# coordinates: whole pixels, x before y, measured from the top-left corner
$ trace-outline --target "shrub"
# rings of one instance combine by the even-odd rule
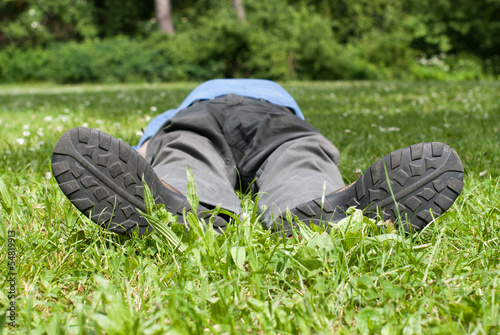
[[[25,50],[12,47],[7,47],[0,52],[0,81],[5,82],[15,82],[47,80],[47,67],[50,62],[50,53],[49,53],[41,48],[36,48],[29,50]]]
[[[104,39],[90,38],[80,42],[54,42],[44,47],[27,48],[10,46],[0,51],[0,82],[55,81],[60,83],[204,80],[219,77],[254,77],[276,80],[303,79],[310,80],[413,78],[419,79],[461,80],[493,78],[500,73],[500,61],[493,56],[487,63],[470,54],[463,53],[456,56],[415,57],[418,51],[411,48],[418,24],[409,19],[402,25],[397,24],[399,5],[389,6],[380,27],[372,27],[371,20],[366,21],[358,35],[348,36],[348,30],[333,29],[340,23],[319,12],[313,7],[300,3],[290,7],[287,0],[253,1],[246,2],[249,21],[246,25],[235,19],[233,9],[227,6],[208,11],[190,22],[187,18],[174,37],[158,33],[137,37],[117,36]],[[382,2],[377,2],[376,13],[386,7]]]
[[[402,29],[397,29],[385,33],[375,30],[370,31],[366,34],[354,45],[365,62],[375,67],[374,72],[380,78],[399,78],[404,77],[408,74],[408,69],[414,61],[415,55],[415,51],[410,48],[411,38],[409,34]]]
[[[410,68],[411,76],[416,79],[447,80],[467,80],[490,79],[494,79],[496,74],[492,71],[485,70],[485,65],[483,61],[477,57],[470,54],[448,55],[443,53],[429,57],[422,56],[417,58]]]

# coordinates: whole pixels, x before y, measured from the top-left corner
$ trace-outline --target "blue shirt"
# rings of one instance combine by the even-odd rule
[[[304,116],[298,105],[291,95],[280,85],[272,81],[260,79],[215,79],[206,82],[196,87],[185,99],[178,108],[168,110],[151,120],[144,132],[138,144],[135,148],[136,150],[141,147],[143,143],[154,135],[166,121],[170,119],[180,111],[187,108],[194,102],[198,100],[209,100],[223,95],[234,94],[259,99],[263,99],[271,103],[281,106],[291,108],[298,117],[304,120]]]

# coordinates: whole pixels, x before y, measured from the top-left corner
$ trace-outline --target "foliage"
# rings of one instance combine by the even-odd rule
[[[56,0],[0,0],[0,82],[39,81],[55,81],[60,83],[201,80],[217,77],[256,77],[272,79],[361,79],[428,78],[450,80],[497,78],[500,73],[500,20],[500,0],[457,1],[451,0],[427,1],[345,0],[244,0],[249,24],[239,23],[229,0],[171,0],[177,35],[171,38],[157,33],[153,1],[142,2],[109,0],[103,1],[92,0],[71,2]],[[444,53],[448,70],[444,71],[432,62]]]
[[[25,1],[17,0],[0,0],[0,44],[10,44],[21,47],[45,45],[54,41],[67,41],[73,39],[92,38],[96,36],[97,32],[97,28],[94,22],[93,13],[93,9],[87,1],[55,0],[46,0],[42,1],[30,0]]]
[[[411,70],[414,78],[421,79],[446,80],[471,80],[486,79],[491,76],[491,70],[487,71],[487,65],[482,63],[478,57],[468,54],[451,55],[441,54],[429,58],[421,57],[412,65]],[[496,62],[495,66],[499,66],[500,62]]]
[[[201,80],[217,77],[254,77],[274,79],[321,79],[376,78],[375,68],[361,58],[361,53],[353,48],[344,51],[329,32],[326,20],[304,8],[300,11],[294,11],[283,3],[281,9],[264,6],[260,11],[262,15],[256,18],[259,29],[255,29],[248,25],[235,25],[233,18],[223,11],[210,18],[200,18],[200,24],[204,29],[193,32],[180,32],[171,38],[158,33],[152,34],[146,39],[133,39],[123,36],[101,40],[89,40],[79,43],[73,42],[26,50],[10,47],[0,52],[0,81],[9,82],[50,80],[63,83],[92,82],[130,82],[139,80],[156,81]],[[276,17],[275,12],[282,13]]]
[[[491,57],[498,54],[500,39],[500,0],[481,0],[472,2],[465,0],[425,0],[423,1],[407,1],[408,10],[411,14],[411,25],[413,29],[413,38],[412,47],[422,51],[429,55],[444,53],[471,53],[480,57]]]

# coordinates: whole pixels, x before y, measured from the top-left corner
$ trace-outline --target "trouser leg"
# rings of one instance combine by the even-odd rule
[[[282,144],[271,154],[258,171],[256,181],[259,194],[259,204],[267,208],[263,216],[264,225],[269,229],[273,228],[273,221],[280,217],[281,213],[286,213],[287,208],[291,209],[299,205],[321,197],[324,194],[328,194],[343,187],[344,183],[338,170],[339,154],[337,149],[330,141],[320,134],[316,133],[289,141]]]
[[[234,213],[241,213],[240,199],[234,194],[234,187],[237,182],[237,176],[229,149],[220,133],[220,128],[217,120],[208,111],[198,108],[201,106],[192,106],[200,110],[192,111],[186,110],[178,114],[151,139],[146,154],[146,159],[151,165],[159,177],[185,194],[188,182],[186,171],[188,165],[195,178],[198,195],[201,203],[209,207],[215,207],[219,205],[223,208]]]
[[[186,164],[190,167],[197,183],[199,199],[202,203],[214,206],[221,204],[223,208],[236,213],[240,213],[240,202],[234,191],[240,180],[244,190],[256,178],[252,186],[253,191],[261,192],[260,203],[268,208],[264,215],[266,228],[272,228],[272,219],[280,212],[322,196],[323,185],[326,181],[326,192],[329,193],[344,186],[337,167],[338,159],[338,150],[313,127],[281,107],[266,102],[233,95],[229,96],[199,103],[183,111],[171,120],[151,139],[147,149],[146,158],[152,165],[158,175],[168,183],[184,192],[187,184],[185,169]]]

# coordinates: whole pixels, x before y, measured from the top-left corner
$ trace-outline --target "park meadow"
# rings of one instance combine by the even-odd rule
[[[420,142],[445,142],[458,152],[464,165],[464,189],[453,207],[419,234],[407,235],[394,229],[387,234],[377,234],[372,222],[356,211],[337,228],[327,232],[305,229],[291,239],[283,239],[262,228],[256,205],[258,198],[246,193],[239,194],[246,215],[235,217],[223,236],[204,229],[186,232],[173,223],[171,231],[182,245],[155,231],[151,236],[126,238],[104,231],[76,210],[60,190],[49,169],[52,150],[59,136],[70,128],[81,126],[99,129],[134,145],[150,120],[164,110],[176,107],[198,83],[61,85],[53,84],[11,84],[0,86],[0,232],[5,243],[0,244],[1,287],[0,292],[0,321],[4,334],[205,334],[219,333],[342,334],[498,334],[500,330],[500,232],[498,225],[500,214],[500,106],[498,81],[435,82],[431,81],[308,81],[281,83],[297,101],[309,122],[337,146],[341,155],[339,167],[346,184],[351,183],[378,158],[396,149]],[[162,216],[153,211],[152,220],[162,221]],[[176,217],[172,220],[182,222],[190,217]],[[10,283],[10,273],[15,273],[15,284]]]

